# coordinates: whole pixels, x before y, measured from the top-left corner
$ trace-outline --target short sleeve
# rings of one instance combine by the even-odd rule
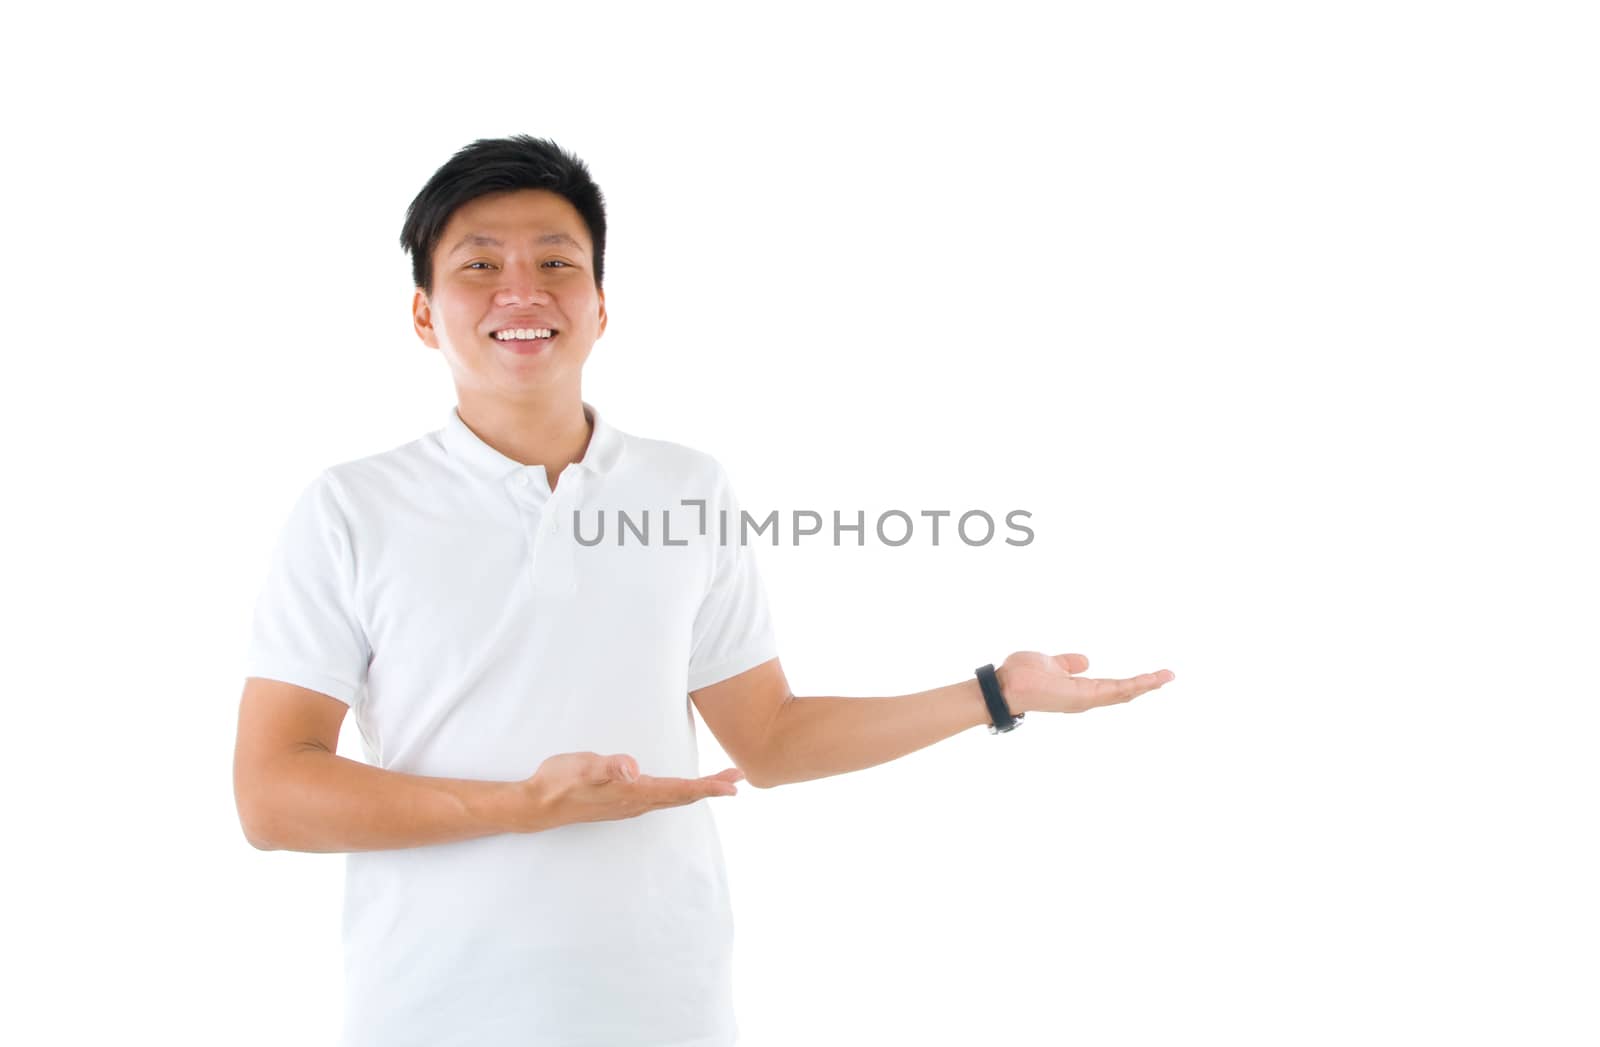
[[[693,691],[734,676],[778,656],[774,626],[752,544],[741,543],[740,508],[724,469],[718,464],[715,496],[709,509],[708,529],[712,542],[713,571],[694,620],[687,689]],[[726,541],[722,540],[719,512],[726,512]]]
[[[352,705],[365,683],[372,652],[355,608],[353,547],[347,519],[337,495],[337,481],[325,470],[302,491],[279,535],[265,581],[256,600],[244,675],[273,679],[315,690]]]

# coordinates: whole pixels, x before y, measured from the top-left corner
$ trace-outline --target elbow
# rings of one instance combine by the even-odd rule
[[[241,830],[247,842],[257,850],[266,851],[283,849],[275,840],[270,830],[272,819],[265,803],[262,789],[236,778],[235,789],[235,802]]]
[[[787,775],[782,759],[777,758],[775,747],[768,746],[761,760],[751,762],[750,766],[741,768],[746,774],[745,782],[758,789],[768,789],[787,784],[793,780]]]
[[[279,849],[261,829],[259,825],[241,812],[240,819],[241,830],[247,842],[254,848],[261,851],[269,851]]]
[[[272,851],[281,849],[259,836],[250,834],[247,830],[245,836],[247,841],[251,846],[260,851]]]
[[[770,788],[773,782],[766,772],[766,765],[757,761],[734,759],[733,763],[742,774],[737,784],[751,786],[759,789]]]
[[[239,812],[241,830],[247,842],[256,849],[262,851],[269,851],[281,849],[264,830],[264,823],[258,812],[248,811],[241,805]]]
[[[742,783],[758,789],[768,789],[782,783],[781,778],[776,772],[773,761],[764,754],[761,759],[734,760],[735,764],[743,774]]]
[[[769,789],[784,783],[780,779],[762,774],[746,772],[745,782],[756,789]]]

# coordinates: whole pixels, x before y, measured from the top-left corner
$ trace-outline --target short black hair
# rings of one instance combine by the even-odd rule
[[[505,138],[479,139],[457,151],[428,181],[409,206],[400,238],[401,247],[411,254],[414,285],[431,296],[433,275],[432,254],[453,213],[471,200],[487,194],[522,189],[544,189],[562,196],[576,209],[586,225],[592,243],[595,287],[602,289],[606,227],[603,195],[582,160],[546,139],[517,135]]]

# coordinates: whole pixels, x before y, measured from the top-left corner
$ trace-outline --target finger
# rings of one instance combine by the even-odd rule
[[[737,787],[731,782],[707,780],[695,783],[681,793],[678,799],[674,801],[676,805],[685,805],[709,798],[736,795]]]
[[[648,800],[658,806],[677,806],[686,805],[708,797],[733,795],[737,794],[737,788],[732,782],[714,776],[700,779],[657,778]]]
[[[1164,671],[1156,673],[1146,673],[1133,678],[1117,681],[1117,696],[1113,701],[1124,702],[1163,685],[1171,678],[1171,674]]]
[[[600,765],[581,770],[578,774],[579,780],[587,785],[596,787],[623,780],[614,766]]]
[[[1123,701],[1123,685],[1126,681],[1104,678],[1095,678],[1082,681],[1090,686],[1089,697],[1090,707],[1099,707]]]
[[[1052,660],[1070,674],[1080,673],[1086,671],[1089,665],[1089,659],[1085,655],[1078,653],[1067,653],[1052,656]]]
[[[1139,678],[1123,679],[1101,678],[1084,679],[1080,677],[1079,681],[1088,687],[1088,708],[1099,707],[1125,702],[1142,692],[1137,683]]]
[[[704,795],[732,795],[736,790],[735,783],[744,777],[743,772],[737,768],[731,768],[717,774],[703,778],[694,783],[701,788]]]

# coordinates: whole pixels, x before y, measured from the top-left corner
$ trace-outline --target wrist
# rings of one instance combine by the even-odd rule
[[[1001,694],[1013,715],[1019,715],[1029,710],[1019,694],[1015,693],[1011,685],[1011,680],[1006,666],[1002,664],[996,668],[996,680],[999,686]]]
[[[988,664],[978,668],[975,673],[986,711],[990,721],[989,728],[992,733],[1006,733],[1018,726],[1024,717],[1024,712],[1006,692],[1006,686],[1011,674],[1003,667]]]
[[[549,802],[536,775],[524,780],[495,782],[482,813],[497,833],[529,833],[548,828]]]

